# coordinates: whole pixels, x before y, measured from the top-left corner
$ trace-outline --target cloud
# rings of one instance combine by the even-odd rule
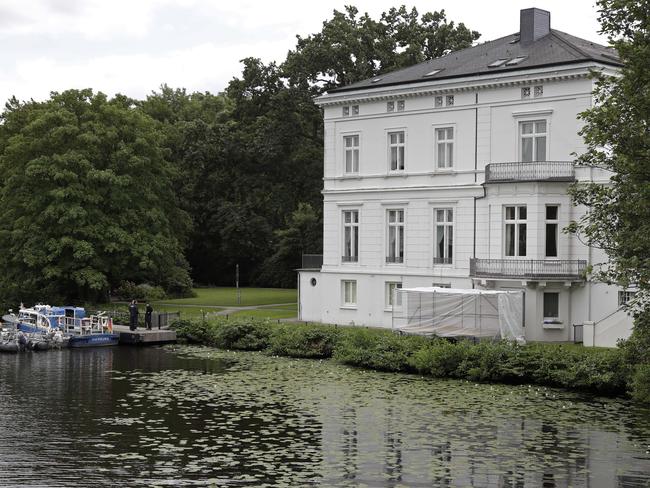
[[[0,77],[0,93],[2,103],[12,95],[22,100],[33,98],[37,100],[46,99],[51,91],[62,91],[72,88],[90,88],[112,95],[119,93],[141,99],[164,83],[174,87],[184,87],[191,91],[210,91],[214,93],[223,90],[231,79],[242,72],[239,60],[254,53],[266,62],[273,60],[277,51],[282,50],[284,43],[265,43],[239,44],[226,46],[206,43],[186,49],[175,50],[155,56],[147,54],[135,54],[119,56],[112,55],[89,59],[79,62],[63,62],[43,57],[19,62],[11,79]]]

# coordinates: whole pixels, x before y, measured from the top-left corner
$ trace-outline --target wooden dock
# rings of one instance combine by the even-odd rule
[[[144,328],[139,328],[135,331],[131,331],[128,326],[122,325],[113,325],[113,331],[119,334],[119,343],[127,345],[136,345],[140,346],[176,343],[176,333],[174,330],[164,329],[156,329],[148,330]]]

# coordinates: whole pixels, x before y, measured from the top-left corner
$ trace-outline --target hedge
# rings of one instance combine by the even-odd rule
[[[358,327],[340,327],[317,324],[285,323],[277,324],[268,320],[248,317],[234,318],[218,317],[207,322],[186,320],[176,322],[172,325],[180,336],[192,341],[225,349],[264,351],[268,354],[287,357],[333,359],[343,364],[380,371],[414,373],[435,377],[463,379],[480,382],[494,382],[514,384],[528,383],[566,388],[608,395],[631,394],[636,398],[646,402],[648,396],[646,379],[650,372],[650,367],[632,368],[625,363],[625,349],[587,348],[570,344],[539,344],[520,345],[504,341],[482,341],[477,343],[467,340],[452,341],[439,338],[399,335],[387,330]]]

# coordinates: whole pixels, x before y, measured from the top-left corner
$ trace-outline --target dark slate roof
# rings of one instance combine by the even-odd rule
[[[384,74],[329,91],[335,93],[358,89],[377,88],[400,84],[506,72],[540,67],[592,61],[614,66],[622,66],[615,50],[565,33],[552,28],[549,34],[528,45],[522,45],[519,41],[519,33],[514,34],[451,53],[410,67]],[[519,56],[525,56],[524,60],[515,65],[489,68],[488,65],[499,59],[512,59]],[[433,76],[424,76],[437,69],[442,70]]]

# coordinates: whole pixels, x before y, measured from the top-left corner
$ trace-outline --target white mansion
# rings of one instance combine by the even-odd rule
[[[520,32],[391,73],[334,90],[316,99],[324,112],[324,238],[322,262],[304,262],[299,274],[299,316],[304,321],[391,327],[393,288],[434,287],[524,290],[524,332],[529,341],[573,341],[577,326],[583,325],[584,344],[611,346],[631,332],[631,318],[619,307],[634,292],[590,280],[589,265],[603,262],[606,256],[561,230],[585,211],[572,205],[566,189],[576,181],[608,182],[609,173],[573,164],[574,154],[584,150],[577,115],[593,104],[590,69],[614,73],[621,64],[612,50],[550,28],[550,12],[532,8],[521,11]]]

